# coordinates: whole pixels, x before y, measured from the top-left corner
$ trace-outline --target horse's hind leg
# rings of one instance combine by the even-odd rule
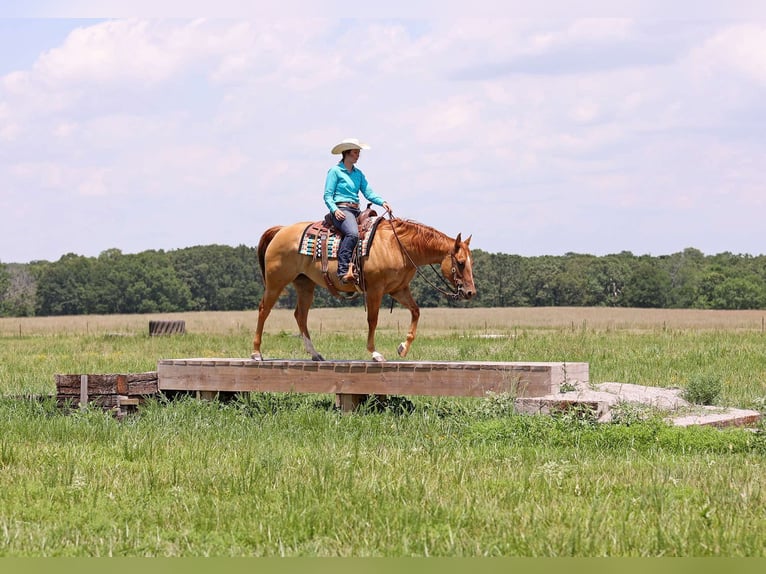
[[[314,299],[315,285],[309,278],[304,275],[300,275],[292,282],[296,289],[297,297],[297,302],[294,314],[301,335],[303,340],[305,350],[309,353],[314,361],[324,361],[323,356],[318,353],[314,347],[309,334],[307,324],[308,313]]]

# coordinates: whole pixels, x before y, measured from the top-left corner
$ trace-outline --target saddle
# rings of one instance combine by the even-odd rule
[[[331,215],[328,213],[323,220],[311,223],[304,230],[298,249],[301,254],[312,256],[316,260],[321,260],[321,269],[328,288],[335,297],[340,296],[337,288],[333,285],[328,272],[328,260],[337,258],[338,251],[342,235],[338,229],[333,224]],[[359,230],[359,240],[352,256],[351,262],[355,272],[355,280],[359,291],[364,291],[363,260],[369,251],[377,226],[382,219],[370,204],[356,217]]]

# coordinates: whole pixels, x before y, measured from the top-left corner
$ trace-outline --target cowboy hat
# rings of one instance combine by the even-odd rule
[[[349,150],[358,149],[366,149],[364,150],[371,149],[369,145],[364,143],[360,143],[358,139],[354,138],[346,138],[332,148],[331,153],[334,154],[340,154],[345,151]]]

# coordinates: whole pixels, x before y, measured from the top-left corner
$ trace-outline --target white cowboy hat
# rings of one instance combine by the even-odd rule
[[[334,154],[340,154],[345,151],[349,150],[358,149],[366,149],[364,150],[371,149],[369,145],[364,143],[360,143],[358,139],[354,138],[346,138],[332,148],[331,153]]]

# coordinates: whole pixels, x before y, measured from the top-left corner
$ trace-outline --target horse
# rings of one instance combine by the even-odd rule
[[[413,221],[391,217],[380,221],[368,252],[361,263],[362,285],[364,289],[368,328],[367,349],[375,362],[386,361],[384,355],[376,350],[375,336],[380,306],[384,295],[388,294],[411,312],[411,321],[406,338],[397,348],[399,357],[406,357],[415,338],[420,312],[409,286],[420,266],[439,264],[443,277],[456,289],[451,298],[470,300],[475,294],[470,246],[471,235],[464,242],[459,234],[454,239],[431,227]],[[262,362],[261,344],[264,325],[276,301],[288,284],[292,283],[298,296],[294,314],[306,351],[314,361],[323,361],[324,357],[315,350],[307,326],[308,311],[313,303],[316,285],[340,292],[349,293],[360,290],[357,285],[340,283],[336,276],[337,260],[327,261],[327,274],[322,272],[320,259],[299,253],[300,238],[310,222],[302,222],[284,226],[274,226],[263,232],[258,245],[258,260],[264,282],[264,293],[259,305],[258,317],[251,358]]]

